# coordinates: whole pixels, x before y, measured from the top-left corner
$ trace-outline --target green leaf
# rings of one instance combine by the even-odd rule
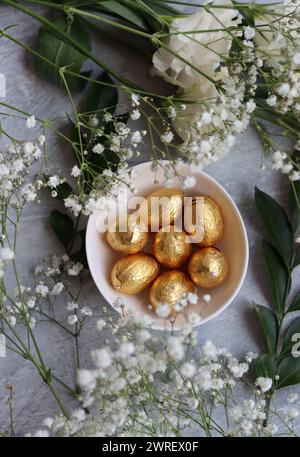
[[[86,57],[72,46],[67,44],[53,32],[48,30],[45,26],[39,30],[37,41],[36,51],[45,57],[50,61],[60,67],[68,67],[69,70],[80,73],[82,66],[86,59]],[[73,39],[74,39],[89,51],[91,48],[91,43],[89,33],[83,21],[78,18],[74,18],[72,22],[67,19],[63,16],[59,16],[53,23],[56,27],[64,32]],[[35,63],[36,71],[40,77],[56,84],[61,84],[61,79],[58,71],[55,67],[43,60],[36,58]],[[79,91],[83,89],[85,81],[74,76],[70,76],[66,75],[66,81],[71,91]]]
[[[105,8],[106,10],[115,14],[121,18],[126,20],[130,22],[140,28],[144,30],[148,30],[147,23],[142,15],[138,13],[138,10],[134,6],[134,2],[131,8],[117,1],[113,0],[105,0],[101,2],[100,6]]]
[[[279,375],[278,388],[281,388],[298,384],[300,383],[300,357],[287,356],[278,364],[277,374]]]
[[[161,2],[161,4],[158,4],[157,2],[149,0],[145,0],[144,3],[148,5],[154,11],[158,14],[160,15],[175,16],[180,14],[180,12],[174,8],[170,6],[165,3]]]
[[[290,223],[284,211],[276,201],[265,193],[256,188],[255,191],[255,199],[257,208],[274,245],[281,257],[287,267],[291,267],[292,261],[294,237]]]
[[[255,362],[256,372],[256,376],[259,377],[268,377],[273,378],[276,374],[276,365],[274,360],[270,355],[266,354],[262,354],[257,358]]]
[[[292,355],[291,352],[294,346],[300,338],[300,317],[299,317],[294,320],[291,323],[287,329],[284,335],[282,343],[282,349],[281,353],[287,355]]]
[[[56,199],[63,200],[69,196],[72,192],[72,187],[66,182],[59,184],[55,189],[57,193]]]
[[[66,249],[67,249],[73,237],[74,233],[74,225],[73,221],[71,217],[57,210],[53,210],[50,214],[50,224],[54,232]]]
[[[300,295],[296,295],[298,296],[295,296],[290,305],[288,309],[288,312],[300,311]]]
[[[291,222],[294,233],[296,233],[298,228],[300,224],[300,181],[293,181],[292,183],[291,181],[290,192],[290,204]]]
[[[269,274],[270,280],[273,299],[277,310],[280,314],[284,309],[286,295],[289,282],[289,276],[287,271],[277,251],[267,240],[263,240],[263,250]]]
[[[276,351],[278,336],[278,323],[276,315],[269,309],[265,307],[259,305],[255,305],[255,307],[261,327],[263,331],[265,338],[268,351],[270,355],[274,355]]]
[[[90,89],[87,95],[84,106],[83,110],[85,113],[92,112],[100,112],[104,109],[112,113],[115,111],[116,106],[118,103],[118,92],[116,88],[109,86],[97,84],[93,84]],[[107,72],[103,72],[97,81],[107,84],[114,84]]]
[[[80,249],[71,255],[71,259],[74,261],[82,263],[86,269],[88,269],[88,265],[86,251],[86,245],[85,241],[86,233],[86,229],[83,229],[78,232],[79,237],[80,235],[81,240],[81,244]]]

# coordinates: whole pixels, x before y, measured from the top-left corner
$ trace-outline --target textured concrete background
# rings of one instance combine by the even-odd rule
[[[219,181],[231,195],[239,207],[247,229],[250,246],[250,263],[244,286],[236,299],[226,311],[199,329],[199,345],[209,338],[219,345],[223,345],[238,357],[250,350],[262,351],[263,343],[253,309],[253,302],[267,305],[269,297],[264,266],[261,252],[262,226],[258,218],[253,199],[255,185],[285,203],[288,187],[286,180],[279,174],[271,170],[269,160],[265,160],[267,170],[261,171],[262,151],[261,145],[254,131],[250,129],[240,136],[230,155],[223,161],[208,167],[206,171]],[[38,79],[35,75],[30,57],[20,48],[7,40],[0,39],[0,72],[5,74],[7,82],[7,96],[5,102],[18,106],[42,118],[56,117],[70,110],[64,91]],[[4,387],[8,383],[13,383],[15,396],[14,407],[16,433],[20,435],[39,428],[42,419],[55,413],[58,409],[52,398],[29,362],[24,361],[10,352],[5,359],[0,359],[0,430],[6,430],[8,422],[7,394]],[[43,195],[41,205],[34,204],[29,206],[24,216],[20,232],[18,262],[23,284],[32,285],[32,269],[43,257],[60,252],[61,248],[49,227],[47,219],[51,210],[57,206],[55,201]],[[44,323],[39,325],[36,330],[37,337],[48,365],[54,369],[57,375],[71,384],[74,378],[75,355],[68,339],[63,332],[53,325]],[[135,79],[150,87],[154,88],[163,85],[161,80],[151,80],[149,70],[140,59],[106,40],[101,39],[92,51],[120,70],[124,75]],[[0,29],[17,23],[10,33],[30,45],[34,45],[39,23],[22,14],[0,6]],[[98,346],[105,337],[105,331],[100,335],[94,330],[94,323],[90,322],[84,330],[82,338],[81,357],[83,366],[90,366],[90,350]],[[87,279],[83,294],[87,305],[94,309],[97,316],[101,315],[105,301],[98,293],[91,279]],[[71,168],[72,164],[69,153],[61,142],[54,138],[49,137],[51,161],[60,161],[63,167]],[[30,132],[26,131],[20,123],[15,122],[15,133],[20,138],[27,138]],[[279,393],[280,402],[284,404],[285,394]],[[66,402],[71,405],[71,400],[66,397]],[[147,149],[143,158],[147,159]]]

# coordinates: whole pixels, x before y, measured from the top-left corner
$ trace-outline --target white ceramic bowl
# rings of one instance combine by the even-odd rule
[[[200,312],[202,319],[199,324],[207,322],[225,310],[234,299],[242,286],[247,270],[249,253],[247,236],[244,224],[240,214],[233,200],[220,184],[203,171],[194,175],[196,179],[196,183],[194,187],[185,191],[185,195],[190,196],[200,194],[206,194],[216,201],[222,210],[224,221],[224,233],[222,239],[217,245],[225,254],[228,260],[230,270],[229,275],[224,283],[213,289],[202,289],[198,291],[199,301],[198,305],[189,305],[185,311],[185,315],[178,316],[175,323],[175,328],[180,328],[186,321],[186,315],[192,311]],[[117,299],[121,297],[126,309],[132,309],[148,316],[152,320],[151,327],[157,329],[170,329],[171,325],[148,309],[149,301],[149,289],[138,295],[122,295],[111,286],[110,277],[111,267],[122,256],[110,248],[105,239],[105,234],[99,232],[97,228],[103,223],[104,213],[99,212],[90,217],[87,225],[86,246],[88,262],[92,276],[97,287],[108,303],[120,313],[120,309],[116,304]],[[159,168],[155,175],[151,169],[151,163],[147,162],[134,166],[134,182],[138,195],[146,197],[150,192],[163,187],[164,178],[163,169]],[[188,167],[182,164],[179,175],[184,176],[190,174]],[[181,188],[181,181],[177,178],[173,178],[172,187]],[[202,298],[205,293],[210,293],[211,301],[206,304]],[[145,250],[150,252],[150,245]],[[134,195],[129,193],[129,198]]]

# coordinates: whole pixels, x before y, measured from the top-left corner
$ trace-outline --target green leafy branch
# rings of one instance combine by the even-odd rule
[[[300,217],[300,182],[292,182],[290,193],[290,213],[288,217],[283,208],[272,198],[257,188],[255,192],[255,199],[257,208],[269,236],[270,241],[264,239],[262,243],[263,253],[267,268],[272,295],[272,309],[259,305],[255,305],[256,310],[266,343],[267,352],[259,357],[256,364],[257,376],[266,376],[273,379],[273,388],[267,393],[268,405],[274,392],[278,389],[300,383],[300,358],[295,350],[296,344],[300,337],[300,317],[295,317],[284,330],[285,317],[300,310],[300,290],[291,298],[292,275],[295,268],[300,264],[299,247],[295,241],[299,227]]]

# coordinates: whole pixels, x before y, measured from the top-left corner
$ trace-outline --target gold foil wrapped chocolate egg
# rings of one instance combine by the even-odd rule
[[[130,254],[119,259],[113,266],[111,274],[111,281],[114,288],[118,291],[125,294],[137,294],[141,292],[149,286],[159,274],[159,265],[152,255],[144,253],[139,253],[135,254]]]
[[[140,207],[138,211],[142,219],[150,226],[155,230],[165,225],[171,225],[174,221],[182,212],[184,195],[182,191],[174,188],[162,188],[150,193]]]
[[[227,260],[223,252],[216,248],[212,247],[207,247],[201,249],[192,255],[188,267],[190,277],[197,286],[205,288],[212,288],[217,286],[225,280],[228,274],[229,269]]]
[[[192,217],[191,221],[185,221],[185,228],[188,233],[194,236],[197,243],[200,247],[212,246],[218,242],[222,237],[224,226],[223,217],[219,206],[209,197],[205,195],[200,195],[198,196],[194,196],[192,200],[192,209],[191,213]]]
[[[166,304],[170,307],[172,313],[175,304],[179,302],[186,294],[194,290],[194,286],[192,282],[184,272],[176,270],[168,271],[162,274],[156,279],[151,287],[150,292],[150,303],[155,310],[159,305]]]
[[[156,258],[162,265],[166,267],[171,269],[180,268],[188,259],[191,255],[192,249],[191,243],[189,243],[188,235],[183,231],[176,231],[176,227],[172,226],[166,226],[161,229],[155,236],[153,244],[153,251]]]
[[[123,218],[116,221],[116,223],[111,226],[106,233],[106,239],[108,243],[114,250],[124,254],[133,254],[141,251],[148,241],[149,237],[148,228],[140,225],[132,224],[130,217]]]

